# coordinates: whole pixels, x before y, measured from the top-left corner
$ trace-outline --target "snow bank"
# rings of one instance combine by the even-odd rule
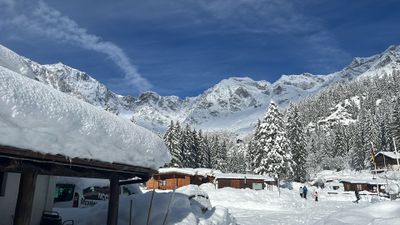
[[[190,202],[187,195],[180,193],[175,193],[170,209],[166,224],[183,225],[236,225],[235,219],[231,216],[226,208],[220,207],[215,207],[204,213],[200,212],[191,206]],[[132,200],[133,204],[132,217],[133,224],[146,224],[146,223],[152,192],[148,192],[144,194],[133,195],[126,197],[120,197],[119,216],[118,225],[129,225],[129,219],[130,201]],[[71,208],[67,209],[64,208],[56,209],[55,210],[60,212],[63,220],[73,219],[76,225],[105,225],[107,220],[107,202],[100,203],[91,208],[75,209]],[[164,221],[168,204],[172,196],[171,192],[156,193],[154,195],[149,225],[160,225]]]
[[[342,210],[327,217],[319,221],[314,225],[363,225],[367,224],[374,225],[400,225],[400,201],[388,201],[386,202],[382,202],[370,205],[366,207],[361,208],[351,209]]]
[[[212,205],[216,205],[238,207],[242,209],[257,210],[265,208],[272,203],[277,203],[285,201],[292,202],[294,194],[297,198],[297,192],[294,192],[287,189],[281,189],[281,197],[278,196],[278,191],[260,190],[255,190],[247,188],[245,189],[239,189],[226,187],[220,189],[216,189],[214,185],[209,183],[200,185],[200,188],[204,190],[208,195],[210,199]]]
[[[120,163],[151,168],[158,168],[170,160],[170,156],[162,139],[150,131],[120,118],[103,110],[69,96],[36,81],[25,77],[0,66],[0,144],[33,150],[41,153],[60,154],[71,158],[75,157]]]

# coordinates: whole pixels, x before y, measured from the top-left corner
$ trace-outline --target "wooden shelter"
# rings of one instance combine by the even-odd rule
[[[156,168],[168,162],[170,158],[168,151],[162,139],[152,132],[140,126],[127,122],[123,119],[102,109],[55,90],[51,87],[0,66],[0,170],[1,177],[0,210],[5,206],[13,212],[4,219],[1,213],[1,225],[38,225],[40,221],[32,221],[32,213],[41,215],[40,207],[36,207],[35,198],[39,194],[54,194],[51,189],[47,189],[43,183],[48,182],[47,188],[51,186],[51,176],[67,176],[110,179],[110,192],[108,210],[107,225],[116,225],[118,220],[119,192],[120,181],[135,177],[140,178],[127,181],[133,183],[147,181]],[[15,187],[5,184],[12,181]],[[34,191],[40,187],[40,193]],[[45,196],[41,200],[50,198]]]
[[[384,151],[380,151],[382,152],[378,152],[375,156],[375,162],[378,169],[395,170],[400,169],[399,167],[398,169],[398,160],[400,160],[400,152],[397,156],[395,152]]]
[[[63,176],[70,176],[110,179],[110,196],[108,210],[108,216],[107,225],[116,225],[118,217],[119,185],[119,181],[134,177],[141,178],[139,182],[146,182],[154,171],[152,169],[122,164],[110,163],[94,160],[76,158],[68,159],[61,155],[44,154],[25,149],[21,149],[9,146],[0,146],[0,173],[20,173],[19,188],[13,223],[15,225],[27,225],[31,224],[31,217],[36,183],[38,175]]]
[[[215,177],[215,181],[217,188],[231,187],[234,188],[247,188],[254,189],[258,190],[263,189],[267,186],[265,185],[271,185],[275,184],[275,183],[274,179],[265,176],[249,174],[238,174],[234,173],[226,174],[220,173],[222,174],[216,174]]]
[[[157,173],[153,175],[151,179],[146,183],[146,188],[151,189],[172,190],[177,188],[191,184],[200,185],[204,183],[209,183],[213,182],[214,178],[214,170],[210,169],[201,168],[197,169],[187,168],[160,168]]]
[[[387,183],[382,180],[373,180],[375,179],[367,180],[348,179],[344,179],[339,182],[342,183],[344,188],[344,191],[355,191],[355,190],[372,192],[373,193],[377,193],[379,187],[379,192],[384,192],[384,187],[386,184]]]

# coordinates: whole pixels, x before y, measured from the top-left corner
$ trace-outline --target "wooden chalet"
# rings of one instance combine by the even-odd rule
[[[378,152],[375,156],[375,159],[376,165],[378,169],[389,170],[396,170],[400,169],[399,167],[398,169],[398,165],[400,158],[400,152],[397,156],[395,152],[384,151],[380,151],[382,152]]]
[[[220,173],[215,175],[215,183],[217,188],[231,187],[234,188],[248,188],[258,190],[264,189],[267,185],[270,189],[271,185],[276,185],[275,179],[265,176],[249,174],[242,174],[232,173],[226,174]]]
[[[213,182],[214,178],[214,174],[215,170],[203,168],[194,169],[190,168],[160,168],[157,173],[154,174],[150,180],[146,182],[146,188],[151,189],[172,190],[177,188],[191,184],[200,185],[204,183],[209,183]]]
[[[377,193],[379,187],[379,192],[384,192],[386,183],[384,180],[380,179],[341,179],[340,181],[343,185],[344,191],[355,191],[355,190],[372,192],[373,193]]]

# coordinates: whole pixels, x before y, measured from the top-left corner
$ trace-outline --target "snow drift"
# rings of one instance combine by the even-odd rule
[[[180,193],[175,193],[174,198],[171,204],[168,215],[166,219],[166,224],[183,225],[236,225],[235,219],[231,216],[226,208],[220,207],[215,207],[203,213],[192,206],[191,205],[187,195]],[[130,205],[131,199],[133,204],[132,215],[132,220],[133,224],[146,224],[148,212],[151,200],[152,192],[147,192],[147,193],[120,198],[119,213],[119,219],[118,224],[123,225],[129,225]],[[73,219],[76,225],[106,225],[107,207],[107,202],[100,203],[91,208],[77,209],[72,208],[66,209],[55,209],[60,212],[63,220]],[[167,212],[169,202],[172,196],[172,192],[165,192],[159,193],[155,192],[153,200],[152,209],[150,214],[149,225],[162,225]]]

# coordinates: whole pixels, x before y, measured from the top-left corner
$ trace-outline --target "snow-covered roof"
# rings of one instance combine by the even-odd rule
[[[376,154],[377,157],[380,153],[381,154],[387,157],[394,159],[400,159],[400,153],[396,155],[396,153],[395,152],[387,151],[381,151]]]
[[[212,176],[216,173],[221,173],[221,171],[213,169],[205,168],[177,168],[172,167],[168,168],[160,168],[158,171],[159,174],[165,174],[176,173],[189,175],[193,176],[197,175],[206,177],[207,176]]]
[[[216,179],[253,179],[268,181],[274,181],[274,179],[268,176],[258,175],[252,174],[248,174],[230,173],[216,173],[215,176]]]
[[[324,182],[330,181],[337,182],[359,183],[378,184],[386,184],[386,180],[381,177],[375,175],[371,173],[372,172],[367,170],[361,171],[357,171],[345,170],[339,171],[325,170],[318,173],[317,173],[313,179],[314,181],[315,182],[320,180]]]
[[[60,92],[50,87],[0,66],[0,145],[26,149],[46,154],[60,154],[70,158],[92,159],[107,162],[112,162],[157,169],[170,160],[170,156],[162,139],[152,132],[108,112]]]
[[[341,181],[339,182],[345,182],[355,184],[373,184],[371,185],[381,184],[383,185],[387,183],[385,180],[377,178],[378,179],[372,179],[368,178],[364,179],[360,178],[343,178],[339,180]]]

